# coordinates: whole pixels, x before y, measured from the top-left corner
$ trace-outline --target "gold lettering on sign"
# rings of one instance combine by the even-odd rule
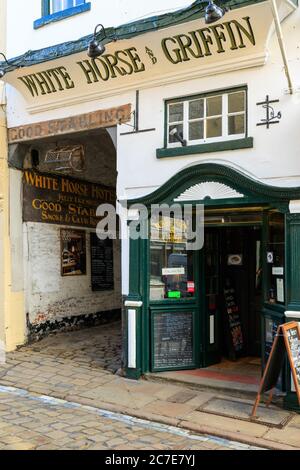
[[[72,133],[81,131],[114,126],[120,122],[124,123],[130,121],[131,107],[130,103],[122,106],[105,110],[101,110],[94,112],[68,118],[42,122],[8,129],[8,139],[9,143],[13,143],[38,139],[46,137]]]
[[[214,50],[218,53],[224,53],[228,50],[235,50],[245,48],[249,45],[255,46],[256,42],[255,37],[251,23],[250,17],[243,17],[244,24],[234,20],[192,31],[187,34],[181,34],[162,39],[162,48],[167,60],[173,64],[189,61],[194,58],[202,58],[206,56],[212,56]]]
[[[23,177],[23,220],[26,221],[61,224],[73,224],[83,226],[95,227],[100,220],[96,214],[98,206],[103,203],[109,203],[115,206],[116,200],[116,189],[68,177],[54,177],[48,174],[41,174],[37,172],[26,170]]]
[[[61,66],[56,68],[55,68],[17,78],[27,87],[32,97],[54,93],[60,91],[71,89],[76,87],[65,67]]]

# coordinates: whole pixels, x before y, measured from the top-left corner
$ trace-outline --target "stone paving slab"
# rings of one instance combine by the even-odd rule
[[[300,448],[299,436],[300,416],[292,414],[292,419],[281,431],[255,422],[246,422],[242,420],[196,411],[213,397],[220,399],[233,398],[229,395],[206,390],[191,390],[183,384],[173,384],[141,380],[136,382],[112,374],[113,367],[109,365],[117,362],[112,339],[108,344],[108,350],[113,352],[113,357],[109,360],[109,353],[105,356],[106,368],[95,365],[94,356],[90,343],[94,346],[97,354],[106,343],[110,328],[106,326],[105,339],[101,335],[101,330],[93,329],[58,335],[46,339],[35,345],[26,347],[7,355],[7,363],[0,366],[0,385],[10,386],[27,390],[34,394],[46,395],[76,403],[104,409],[187,429],[191,429],[195,432],[211,434],[215,436],[224,436],[230,439],[274,449]],[[23,419],[30,417],[30,410],[22,402],[22,415],[15,413],[10,401],[3,400],[0,393],[0,417],[4,416],[4,428],[0,418],[0,432],[16,420],[19,427],[26,428],[28,432],[39,432],[31,421],[22,422]],[[66,413],[62,413],[61,419],[52,424],[56,411],[50,408],[41,407],[38,412],[42,415],[42,422],[38,424],[44,431],[43,437],[47,436],[47,432],[65,432],[65,427],[71,426],[63,421]],[[74,434],[82,441],[82,422],[78,421],[72,423]],[[191,398],[183,403],[176,403],[175,397],[188,392]],[[113,333],[112,338],[118,338],[118,334]],[[80,344],[80,348],[76,351],[76,343]],[[68,442],[67,438],[62,438],[62,442]],[[85,360],[79,360],[81,353]],[[241,402],[249,403],[241,398]],[[66,351],[73,354],[65,354]],[[49,442],[42,444],[47,446]],[[70,445],[75,443],[71,440]]]

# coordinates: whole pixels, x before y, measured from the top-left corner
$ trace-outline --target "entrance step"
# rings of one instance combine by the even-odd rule
[[[252,400],[256,397],[259,386],[259,381],[253,377],[229,376],[225,376],[211,377],[208,370],[202,369],[198,371],[182,371],[153,373],[149,373],[144,376],[144,379],[150,381],[174,384],[175,385],[184,386],[188,389],[202,391],[209,390],[216,393],[220,393],[236,397],[248,398]],[[276,390],[272,401],[281,404],[282,400],[282,396],[276,394]],[[238,379],[238,381],[233,379]]]

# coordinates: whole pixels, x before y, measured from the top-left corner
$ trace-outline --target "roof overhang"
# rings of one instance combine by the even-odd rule
[[[273,17],[269,1],[233,0],[223,3],[233,7],[220,21],[211,25],[205,25],[202,9],[198,0],[189,7],[176,12],[149,18],[118,27],[107,29],[106,52],[103,56],[95,60],[88,59],[86,52],[91,36],[87,36],[76,41],[65,43],[37,51],[30,51],[22,56],[9,60],[4,80],[18,90],[26,100],[29,112],[34,113],[94,100],[111,95],[119,94],[132,89],[165,84],[256,66],[262,65],[266,62],[268,41],[273,28]],[[281,21],[297,7],[289,0],[277,0]]]

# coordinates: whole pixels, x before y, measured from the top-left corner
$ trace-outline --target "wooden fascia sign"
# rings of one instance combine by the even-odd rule
[[[53,60],[47,63],[21,68],[14,72],[6,74],[5,78],[9,83],[20,91],[28,103],[30,112],[37,112],[39,106],[47,108],[48,103],[61,105],[61,98],[68,104],[86,101],[99,96],[106,96],[110,93],[133,89],[160,84],[166,80],[172,83],[189,78],[197,78],[264,64],[266,59],[266,47],[272,22],[271,9],[266,1],[258,4],[232,10],[218,23],[205,26],[204,19],[199,19],[155,31],[149,32],[130,39],[123,39],[107,45],[107,52],[97,59],[89,59],[85,52],[72,54],[62,59]]]
[[[253,409],[251,417],[255,419],[257,410],[262,394],[271,391],[267,406],[271,403],[274,389],[275,389],[279,376],[282,369],[285,357],[285,352],[287,353],[293,380],[299,404],[300,406],[300,327],[298,322],[290,322],[279,326],[275,338],[267,364],[261,382],[256,400]]]

